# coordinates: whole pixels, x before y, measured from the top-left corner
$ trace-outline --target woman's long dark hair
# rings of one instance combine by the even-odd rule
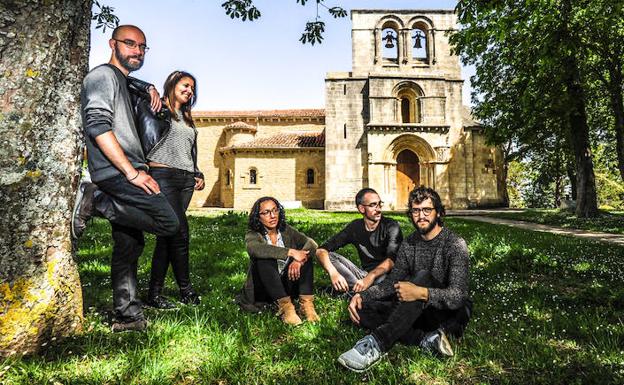
[[[286,223],[286,219],[284,207],[280,204],[278,200],[272,197],[266,196],[258,199],[253,205],[249,215],[249,219],[248,228],[253,231],[255,231],[263,235],[267,233],[266,229],[260,221],[260,207],[262,203],[268,200],[272,200],[275,204],[279,211],[279,214],[277,228],[280,232],[284,230]]]
[[[197,81],[193,75],[184,71],[173,71],[167,78],[163,87],[163,94],[165,103],[171,112],[172,119],[178,121],[178,117],[173,108],[173,100],[175,100],[175,87],[180,80],[185,77],[188,77],[192,79],[194,84],[193,96],[188,102],[181,106],[181,111],[183,115],[183,118],[186,124],[191,127],[195,127],[191,112],[192,105],[193,107],[197,98]]]

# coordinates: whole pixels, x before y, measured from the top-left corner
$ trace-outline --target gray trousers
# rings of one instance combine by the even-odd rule
[[[331,263],[336,269],[346,280],[350,290],[352,290],[355,283],[366,276],[368,272],[355,265],[352,261],[345,257],[339,254],[334,252],[329,252],[329,258]],[[385,274],[376,278],[373,285],[379,283],[385,279],[386,275]]]

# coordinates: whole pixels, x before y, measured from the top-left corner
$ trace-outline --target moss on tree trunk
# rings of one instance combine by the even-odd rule
[[[89,34],[92,0],[37,1],[33,0],[3,0],[0,6],[0,203],[0,324],[0,356],[36,352],[43,342],[80,331],[82,320],[82,293],[70,237],[70,217],[81,162],[82,138],[79,108],[79,93],[81,82],[88,68]]]

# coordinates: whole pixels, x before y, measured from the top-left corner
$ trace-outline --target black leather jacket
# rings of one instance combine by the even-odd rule
[[[147,156],[156,145],[167,137],[171,127],[171,113],[164,103],[161,109],[158,113],[154,113],[151,109],[150,104],[150,96],[148,90],[152,85],[148,83],[132,77],[128,76],[128,86],[135,119],[135,123],[145,156]],[[195,138],[192,150],[192,154],[195,172],[195,177],[204,179],[204,175],[199,170],[197,166],[197,132]]]

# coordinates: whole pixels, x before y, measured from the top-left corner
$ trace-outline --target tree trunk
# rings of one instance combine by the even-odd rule
[[[565,0],[561,2],[562,31],[561,35],[562,53],[562,67],[563,83],[566,89],[568,136],[576,164],[577,182],[576,216],[580,218],[594,217],[598,215],[597,200],[592,155],[589,138],[589,128],[587,120],[585,99],[580,76],[578,62],[574,52],[578,49],[572,44],[580,39],[573,35],[570,27],[572,4],[571,0]]]
[[[509,165],[508,161],[505,156],[502,166],[502,172],[500,176],[497,181],[497,187],[499,191],[502,191],[502,199],[501,206],[509,208],[510,202],[509,193],[507,189],[507,184]]]
[[[69,225],[81,160],[82,138],[79,108],[79,92],[82,80],[88,68],[89,34],[92,0],[2,0],[0,7],[0,203],[0,317],[0,356],[36,352],[43,342],[79,331],[82,325],[82,294],[77,268],[73,256]]]
[[[576,201],[577,197],[577,182],[575,170],[575,166],[571,160],[572,159],[566,159],[566,171],[568,178],[570,182],[571,190],[571,194],[570,199]]]
[[[589,138],[589,130],[585,108],[584,94],[581,85],[576,58],[572,56],[568,56],[564,62],[565,80],[569,105],[568,120],[570,141],[575,158],[577,178],[576,177],[577,184],[576,215],[580,218],[596,217],[598,213],[597,200],[592,155]]]
[[[622,94],[622,87],[624,87],[624,82],[621,69],[617,68],[610,68],[610,84],[608,85],[615,123],[616,148],[618,168],[622,179],[624,182],[624,98]]]

